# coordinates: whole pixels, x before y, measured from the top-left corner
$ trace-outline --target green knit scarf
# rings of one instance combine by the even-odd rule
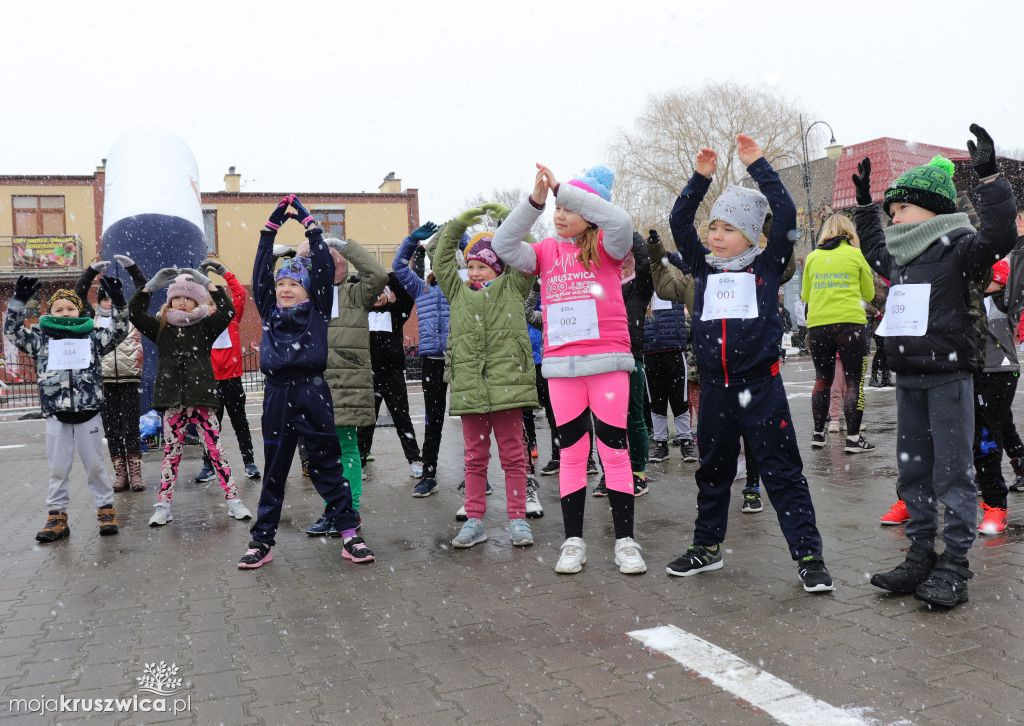
[[[905,265],[920,255],[929,247],[954,231],[965,228],[975,232],[966,213],[954,213],[952,214],[941,214],[923,222],[891,225],[885,229],[886,247],[898,265]]]
[[[58,333],[77,335],[87,334],[93,330],[94,323],[92,318],[72,317],[57,317],[49,315],[40,316],[40,326],[45,329]]]

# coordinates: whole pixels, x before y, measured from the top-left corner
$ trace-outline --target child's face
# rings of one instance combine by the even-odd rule
[[[195,301],[188,297],[179,296],[171,299],[170,304],[171,309],[187,312],[194,310],[197,305]]]
[[[275,287],[277,305],[282,308],[289,308],[302,303],[309,299],[308,293],[299,281],[290,278],[284,277],[277,280]]]
[[[470,283],[482,284],[496,279],[497,273],[489,266],[478,260],[472,260],[467,263],[468,277]]]
[[[935,213],[913,204],[902,202],[898,202],[890,204],[889,211],[893,224],[899,224],[923,222],[936,216]]]
[[[98,303],[99,307],[104,310],[110,310],[112,307],[112,303],[108,297]]]
[[[71,302],[65,299],[58,299],[49,307],[49,315],[55,317],[80,317],[79,309]]]
[[[554,223],[557,234],[561,237],[566,238],[570,238],[575,237],[583,233],[590,225],[584,218],[578,214],[570,211],[561,206],[557,206],[555,212],[554,219]]]
[[[721,220],[714,220],[709,224],[708,241],[708,247],[716,257],[729,258],[743,253],[751,246],[746,237],[733,226]]]

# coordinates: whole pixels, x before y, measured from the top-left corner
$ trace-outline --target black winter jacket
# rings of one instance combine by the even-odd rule
[[[370,331],[371,364],[375,371],[394,370],[405,370],[404,334],[403,328],[410,316],[415,300],[403,287],[394,272],[389,272],[388,277],[388,286],[396,297],[395,301],[380,307],[370,307],[370,313],[390,313],[392,333]]]

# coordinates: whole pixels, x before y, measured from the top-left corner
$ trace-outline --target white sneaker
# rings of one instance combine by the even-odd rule
[[[619,566],[620,572],[624,574],[642,574],[647,571],[647,567],[641,555],[642,548],[632,537],[626,537],[625,538],[617,539],[615,543],[615,564]]]
[[[424,466],[422,461],[414,461],[410,463],[410,478],[422,478],[424,470]]]
[[[565,540],[560,549],[560,555],[554,569],[555,573],[566,574],[572,574],[580,572],[586,563],[586,546],[582,538],[576,537],[570,537]]]
[[[828,428],[828,433],[838,433],[840,430],[838,421],[830,421]]]
[[[544,513],[537,492],[538,484],[532,475],[527,475],[526,498],[526,518],[538,518],[543,517]]]
[[[149,526],[162,526],[173,519],[171,512],[171,503],[162,501],[154,505],[154,513],[149,520]]]
[[[227,515],[238,520],[248,520],[252,518],[252,514],[246,507],[241,500],[236,498],[228,501]]]

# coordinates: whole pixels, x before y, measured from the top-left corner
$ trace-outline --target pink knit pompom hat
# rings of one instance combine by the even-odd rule
[[[167,300],[169,301],[176,297],[185,297],[193,300],[198,305],[203,305],[209,302],[210,298],[206,289],[201,285],[193,281],[191,277],[187,274],[181,274],[175,278],[174,282],[168,287],[167,296]]]

